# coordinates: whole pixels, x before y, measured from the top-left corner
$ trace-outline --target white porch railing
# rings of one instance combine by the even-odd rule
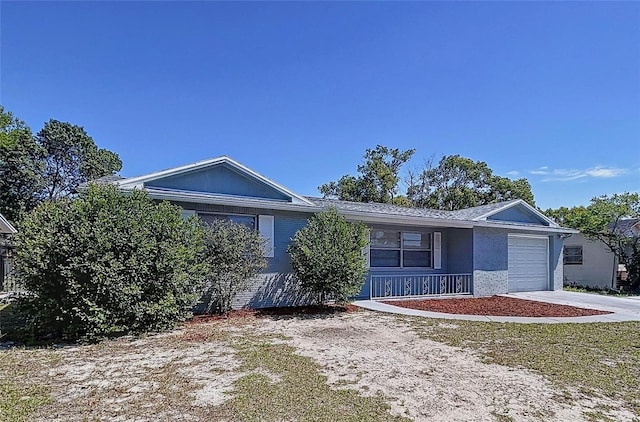
[[[448,274],[414,275],[397,274],[391,275],[380,275],[374,274],[370,276],[370,298],[373,300],[379,299],[400,298],[409,298],[429,296],[458,295],[466,295],[471,294],[472,288],[472,274]]]

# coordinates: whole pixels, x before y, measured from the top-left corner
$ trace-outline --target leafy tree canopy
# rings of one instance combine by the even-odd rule
[[[15,221],[25,212],[33,208],[38,202],[39,195],[43,186],[41,175],[43,167],[42,156],[42,148],[36,143],[30,130],[25,123],[14,117],[12,113],[8,112],[0,104],[0,213],[10,220]]]
[[[74,193],[80,184],[100,177],[114,174],[121,169],[122,163],[117,154],[107,150],[98,148],[93,140],[82,127],[51,119],[35,137],[25,123],[14,117],[12,113],[0,106],[0,212],[12,221],[18,221],[24,213],[32,209],[41,201],[66,197]]]
[[[318,188],[325,198],[331,198],[359,202],[393,203],[397,193],[400,179],[399,173],[401,168],[415,153],[414,149],[404,151],[394,148],[377,145],[375,149],[367,149],[364,155],[364,163],[357,166],[358,176],[346,175],[337,180],[322,185]]]
[[[106,175],[112,175],[121,169],[122,163],[117,154],[107,150],[98,148],[92,138],[86,133],[82,127],[51,119],[36,136],[36,142],[43,148],[45,165],[42,175],[44,182],[44,199],[55,199],[68,196],[74,192],[80,184]]]
[[[346,175],[339,179],[322,185],[318,188],[324,197],[359,202],[368,202],[389,203],[402,206],[421,207],[448,210],[454,210],[514,199],[522,199],[535,207],[534,197],[529,182],[524,178],[514,180],[495,175],[485,162],[477,161],[457,155],[445,156],[435,165],[431,162],[427,163],[424,169],[417,171],[409,171],[406,181],[407,186],[406,195],[400,194],[400,172],[404,164],[408,162],[415,152],[415,149],[403,151],[378,145],[375,149],[367,149],[364,156],[364,162],[357,167],[358,176]]]
[[[443,156],[435,167],[430,162],[420,174],[410,173],[409,178],[407,196],[414,206],[446,210],[454,210],[514,199],[522,199],[535,207],[534,199],[530,184],[524,178],[515,180],[495,175],[485,162],[472,160],[458,155]]]

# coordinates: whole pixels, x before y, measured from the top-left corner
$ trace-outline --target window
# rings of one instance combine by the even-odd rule
[[[583,250],[582,246],[564,246],[564,256],[563,263],[566,265],[583,265]]]
[[[432,239],[431,234],[427,233],[407,232],[401,232],[381,230],[372,230],[370,240],[370,267],[396,267],[400,268],[411,267],[431,267],[432,259],[431,251]]]
[[[246,226],[252,229],[256,229],[256,220],[255,216],[248,215],[230,214],[224,214],[202,213],[198,213],[198,217],[204,222],[210,224],[217,220],[227,220],[237,224],[241,224]]]

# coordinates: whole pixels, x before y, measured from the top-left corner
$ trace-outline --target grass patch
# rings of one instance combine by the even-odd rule
[[[236,381],[233,398],[219,407],[221,419],[248,421],[276,421],[287,420],[310,421],[401,421],[409,419],[391,416],[388,406],[381,396],[365,397],[350,389],[333,389],[328,385],[326,376],[320,374],[318,365],[310,358],[297,355],[293,347],[277,342],[268,337],[246,337],[236,344],[237,356],[243,362],[239,370],[249,373]]]
[[[54,361],[50,356],[48,351],[39,350],[32,352],[39,354],[38,362],[33,362],[27,358],[26,351],[22,350],[6,350],[0,352],[0,421],[23,421],[30,420],[30,416],[39,408],[49,402],[48,388],[32,381],[30,376],[33,370]]]
[[[603,395],[624,401],[627,407],[640,416],[640,322],[572,324],[527,324],[456,321],[457,329],[442,328],[440,320],[406,317],[421,336],[457,347],[468,347],[478,350],[487,362],[509,366],[527,368],[537,371],[562,388],[570,387],[592,396]]]
[[[29,420],[29,416],[37,410],[41,406],[49,402],[46,388],[34,386],[28,387],[22,387],[10,382],[0,382],[0,420],[7,421],[16,421],[14,422]]]

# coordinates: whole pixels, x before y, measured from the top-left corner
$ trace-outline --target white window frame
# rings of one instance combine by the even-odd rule
[[[584,250],[583,245],[566,245],[564,246],[563,255],[563,265],[583,265],[584,261]],[[579,256],[577,253],[571,256],[575,258],[579,257],[579,262],[567,262],[566,263],[568,254],[567,253],[568,249],[576,249],[580,251]]]

